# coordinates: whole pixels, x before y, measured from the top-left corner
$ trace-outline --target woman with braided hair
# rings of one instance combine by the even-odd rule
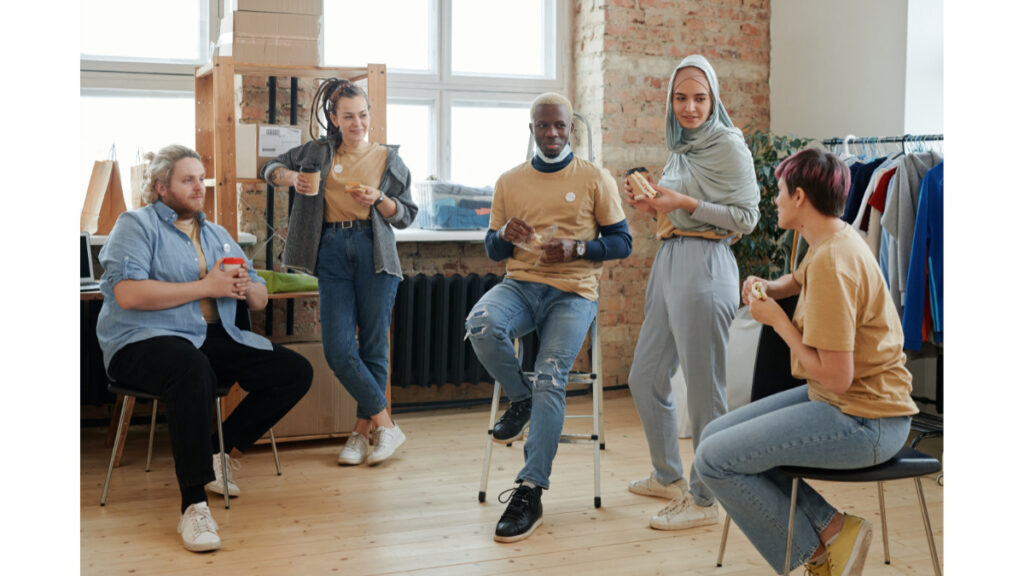
[[[389,416],[385,394],[389,369],[388,331],[393,303],[402,274],[393,229],[409,227],[419,212],[410,195],[411,174],[398,154],[398,146],[367,142],[371,112],[365,91],[346,79],[329,79],[321,84],[314,97],[309,129],[312,140],[275,158],[263,168],[263,177],[273,186],[292,186],[296,190],[283,259],[284,265],[318,277],[322,339],[328,365],[358,404],[356,426],[337,460],[343,465],[376,464],[390,457],[406,437]],[[374,449],[370,454],[368,438],[373,425]],[[313,179],[299,171],[320,176],[318,187]],[[326,136],[319,136],[320,127],[326,130]]]

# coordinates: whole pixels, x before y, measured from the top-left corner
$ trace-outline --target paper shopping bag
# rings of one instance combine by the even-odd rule
[[[118,216],[126,210],[117,160],[95,161],[81,215],[80,225],[82,230],[94,234],[109,234]]]
[[[145,171],[148,166],[148,162],[143,157],[140,150],[137,155],[135,164],[131,166],[130,170],[131,202],[131,209],[136,209],[140,208],[146,204],[142,198],[142,194],[145,176]]]

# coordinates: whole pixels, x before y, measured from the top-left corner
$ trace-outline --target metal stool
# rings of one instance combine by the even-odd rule
[[[941,471],[942,465],[937,459],[909,447],[904,447],[891,459],[886,462],[866,468],[847,470],[795,467],[781,467],[779,471],[793,479],[787,539],[785,567],[790,565],[798,483],[801,479],[820,480],[838,482],[877,482],[879,495],[885,563],[890,565],[890,559],[886,518],[883,481],[912,478],[915,483],[923,521],[935,574],[942,576],[921,483],[921,477]],[[717,563],[721,568],[731,519],[726,515]]]
[[[600,450],[604,450],[603,387],[601,381],[601,351],[598,320],[596,316],[590,328],[591,373],[570,372],[567,383],[590,383],[593,400],[593,405],[591,414],[565,415],[565,419],[590,419],[593,424],[592,434],[562,434],[559,439],[559,443],[588,443],[593,445],[594,475],[594,508],[601,508],[600,483]],[[491,455],[494,443],[491,438],[496,420],[501,397],[501,387],[499,382],[495,381],[488,428],[478,500],[482,503],[486,501],[486,493],[489,476]],[[517,339],[516,346],[517,354],[521,350]],[[512,446],[511,441],[505,446]]]

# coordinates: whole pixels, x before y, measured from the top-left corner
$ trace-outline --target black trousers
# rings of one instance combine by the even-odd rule
[[[115,381],[159,396],[164,403],[178,483],[181,489],[203,485],[214,480],[211,444],[214,407],[212,403],[217,386],[227,387],[236,382],[248,393],[223,424],[225,446],[245,451],[290,410],[308,392],[313,376],[312,366],[302,356],[288,349],[275,345],[272,351],[260,350],[235,343],[220,324],[210,324],[202,347],[198,349],[184,338],[168,336],[157,337],[129,344],[117,352],[111,360],[108,373]]]

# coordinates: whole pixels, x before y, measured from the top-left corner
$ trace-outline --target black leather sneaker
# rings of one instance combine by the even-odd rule
[[[492,440],[497,443],[507,443],[519,440],[523,437],[526,424],[529,422],[532,408],[532,397],[525,400],[511,403],[509,408],[499,419],[495,425],[492,432]]]
[[[508,506],[498,522],[495,533],[494,540],[498,542],[515,542],[527,538],[542,522],[543,509],[541,502],[542,487],[528,487],[521,485],[505,491],[499,497],[499,502],[508,502]],[[502,496],[511,493],[507,500],[502,500]]]

